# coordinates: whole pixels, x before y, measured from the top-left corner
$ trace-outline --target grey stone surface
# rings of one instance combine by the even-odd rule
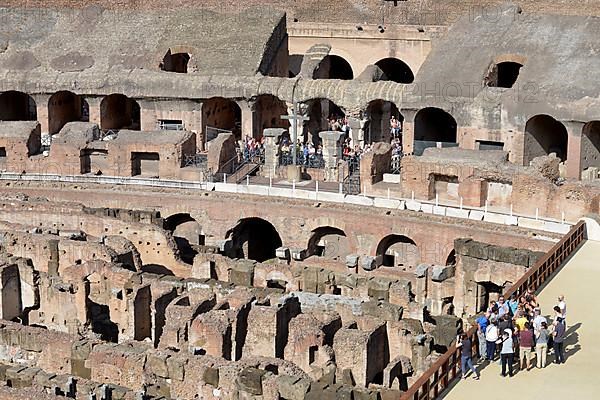
[[[453,266],[434,266],[432,269],[432,280],[436,282],[441,282],[452,277],[454,277],[455,273],[455,267]]]
[[[427,264],[421,264],[416,267],[415,272],[416,277],[421,278],[422,278],[426,276],[428,271],[431,266]]]

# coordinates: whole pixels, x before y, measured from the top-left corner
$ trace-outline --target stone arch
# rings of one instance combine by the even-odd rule
[[[202,227],[189,213],[178,213],[163,219],[163,228],[171,232],[178,248],[180,257],[185,263],[192,264],[194,258],[198,252],[193,246],[201,246],[205,244],[205,236],[203,232]]]
[[[524,165],[528,165],[534,158],[547,155],[551,153],[556,153],[557,157],[566,162],[568,146],[568,133],[566,127],[560,122],[548,115],[541,114],[532,117],[526,122],[524,137]]]
[[[207,141],[213,139],[213,134],[216,138],[216,132],[210,132],[216,129],[221,130],[231,131],[237,139],[241,139],[242,114],[241,109],[235,101],[221,97],[213,97],[203,102],[202,107],[202,117],[205,130],[204,130]]]
[[[414,74],[410,67],[403,61],[397,58],[389,57],[390,58],[385,58],[378,61],[374,64],[382,71],[383,75],[380,80],[393,81],[397,83],[411,84],[414,80]]]
[[[188,64],[191,58],[191,54],[187,52],[183,51],[179,52],[175,49],[169,49],[163,58],[162,62],[159,65],[159,67],[162,71],[178,73],[188,73]]]
[[[456,259],[456,253],[454,249],[449,253],[449,254],[446,259],[445,265],[447,266],[456,265],[457,260]]]
[[[253,125],[255,132],[253,133],[253,137],[258,139],[262,138],[264,129],[271,128],[278,128],[289,129],[290,125],[289,121],[281,119],[281,115],[288,115],[288,109],[285,101],[282,100],[275,96],[268,94],[258,95],[254,104],[255,113],[254,114],[255,120]]]
[[[326,226],[322,227],[319,227],[313,230],[307,246],[307,256],[316,256],[336,260],[345,260],[346,255],[350,254],[350,244],[345,232],[341,229],[330,226]]]
[[[48,101],[48,120],[49,134],[55,134],[59,132],[66,123],[76,121],[89,121],[89,106],[83,97],[69,91],[60,91],[53,94]]]
[[[17,91],[7,91],[0,94],[0,120],[5,121],[37,121],[37,106],[35,100],[29,95],[25,93]]]
[[[415,267],[420,261],[420,251],[415,241],[405,235],[391,234],[382,239],[377,246],[376,254],[379,265],[390,267],[402,266]]]
[[[365,143],[384,142],[390,143],[392,137],[390,120],[392,116],[398,120],[401,126],[404,121],[404,117],[394,103],[379,99],[370,101],[366,109],[369,122],[367,132],[367,137],[365,137]]]
[[[354,72],[349,62],[341,56],[329,54],[323,58],[313,73],[313,79],[331,79],[352,80],[354,77]]]
[[[275,258],[276,254],[276,249],[282,246],[282,241],[280,236],[275,227],[269,222],[261,218],[255,217],[241,219],[234,228],[227,232],[227,237],[232,240],[231,253],[231,258],[245,258],[254,260],[260,262]]]
[[[592,167],[600,168],[600,121],[590,121],[583,126],[582,131],[581,156],[581,165],[583,170]]]
[[[101,129],[106,130],[118,130],[122,129],[141,130],[141,113],[139,104],[134,100],[122,94],[116,93],[104,97],[100,105],[100,121]]]
[[[484,79],[484,84],[490,87],[511,88],[515,84],[520,72],[520,70],[524,65],[526,58],[520,55],[508,54],[495,57],[489,67]]]
[[[306,123],[304,124],[303,135],[305,141],[312,141],[312,143],[316,145],[321,142],[319,135],[320,132],[330,130],[329,121],[332,118],[344,118],[345,114],[344,110],[332,101],[325,98],[316,98],[302,102],[307,105],[307,116],[311,119]]]
[[[415,116],[414,129],[414,135],[415,141],[453,143],[457,143],[457,122],[451,114],[439,108],[431,107],[427,107],[418,111]]]

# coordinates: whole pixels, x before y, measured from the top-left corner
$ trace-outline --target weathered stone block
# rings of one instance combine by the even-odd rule
[[[417,278],[422,278],[426,276],[429,268],[430,268],[430,265],[426,264],[421,264],[416,267],[415,272]]]
[[[245,392],[249,394],[260,396],[263,392],[262,385],[262,381],[266,371],[254,368],[244,368],[238,376],[236,380],[236,387],[241,391]]]
[[[289,248],[285,247],[280,247],[276,249],[276,257],[280,259],[286,260],[290,260],[290,252]]]
[[[454,277],[455,273],[455,267],[453,266],[434,266],[432,269],[432,280],[436,282],[441,282],[452,277]]]
[[[359,260],[359,256],[357,255],[347,255],[346,258],[346,266],[349,268],[356,268],[358,265]]]
[[[278,377],[278,389],[281,396],[282,397],[289,400],[303,400],[310,387],[310,380],[302,378],[297,378],[283,375]]]
[[[203,375],[203,379],[206,383],[215,387],[219,387],[219,369],[210,367],[207,367],[204,371]]]
[[[371,271],[376,269],[377,267],[376,262],[376,258],[371,256],[364,256],[360,258],[360,264],[363,269],[367,271]]]
[[[240,261],[232,267],[229,273],[229,282],[236,285],[252,287],[253,285],[254,271],[255,263],[244,261]]]

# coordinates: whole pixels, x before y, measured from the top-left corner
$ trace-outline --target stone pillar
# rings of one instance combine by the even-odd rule
[[[101,105],[102,97],[86,97],[85,100],[87,101],[89,109],[89,122],[97,124],[100,128],[101,122]]]
[[[49,130],[49,126],[48,103],[51,95],[45,94],[37,94],[32,96],[35,100],[36,106],[37,119],[40,124],[41,130],[41,135],[48,134]]]
[[[242,140],[246,136],[253,136],[254,128],[253,114],[252,110],[253,106],[253,103],[246,101],[237,102],[241,110],[241,116],[242,120],[241,124]]]
[[[571,121],[564,123],[568,133],[568,142],[566,168],[567,177],[578,180],[581,179],[582,165],[582,132],[584,124],[580,122]]]
[[[403,154],[409,154],[413,153],[414,149],[414,119],[416,112],[415,110],[406,110],[403,115],[405,119],[402,125],[402,138]]]
[[[278,165],[278,141],[280,136],[287,132],[286,130],[281,128],[268,128],[263,131],[265,154],[265,161],[262,173],[264,177],[275,177],[275,172]]]
[[[337,131],[324,131],[319,133],[319,135],[323,142],[323,155],[325,163],[325,176],[327,181],[336,181],[338,176],[338,171],[337,169],[338,161],[342,159],[342,144],[340,140],[344,133]]]

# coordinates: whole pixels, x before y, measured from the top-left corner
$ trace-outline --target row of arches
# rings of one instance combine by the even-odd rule
[[[90,118],[89,104],[84,97],[69,91],[59,91],[50,96],[48,103],[48,128],[49,134],[57,134],[66,123],[77,121],[88,122]],[[137,130],[141,129],[140,120],[140,106],[136,101],[122,94],[112,94],[103,98],[100,104],[100,114],[101,128],[106,130],[111,129],[130,129]],[[34,121],[38,119],[37,112],[37,105],[33,97],[25,93],[16,91],[8,91],[0,94],[0,121]]]
[[[523,162],[526,166],[536,157],[555,153],[563,161],[567,160],[569,138],[565,125],[548,115],[541,114],[532,117],[527,121],[524,131],[524,149]],[[414,141],[457,143],[457,122],[447,111],[433,107],[426,107],[416,113],[414,119]],[[140,107],[137,101],[122,94],[111,94],[103,98],[100,104],[100,125],[102,130],[141,129]],[[48,103],[48,130],[50,134],[58,133],[66,123],[74,121],[90,121],[90,111],[88,103],[84,97],[69,91],[59,91],[50,96]],[[202,104],[204,126],[233,131],[237,138],[241,137],[242,113],[240,106],[234,100],[216,97],[207,100]],[[381,100],[373,100],[368,105],[366,111],[368,123],[365,129],[365,142],[369,143],[389,140],[389,117],[394,116],[401,124],[405,119],[394,103]],[[281,115],[287,114],[287,104],[273,95],[262,95],[255,98],[253,115],[254,137],[260,137],[265,128],[289,128],[289,122],[281,119]],[[319,132],[330,129],[328,120],[332,117],[345,117],[344,110],[328,99],[313,99],[305,102],[310,120],[304,126],[304,137],[318,141]],[[28,94],[16,91],[8,91],[0,94],[0,120],[6,121],[29,120],[37,120],[37,106],[35,100]],[[584,126],[582,133],[582,170],[600,164],[600,121],[591,121]]]
[[[274,225],[262,218],[256,217],[240,219],[235,226],[226,232],[225,239],[229,240],[231,244],[227,254],[232,258],[249,259],[260,262],[264,262],[276,257],[276,250],[283,245],[282,239]],[[352,253],[352,247],[349,238],[344,230],[333,226],[322,226],[312,230],[305,249],[305,257],[318,257],[333,261],[345,262],[346,257]],[[421,255],[419,247],[413,239],[401,234],[389,234],[380,240],[376,248],[375,254],[380,265],[384,267],[413,268],[421,262]],[[200,225],[189,213],[180,213],[168,217],[163,220],[163,227],[171,232],[181,253],[186,254],[192,246],[204,244],[204,234]],[[446,263],[451,264],[455,262],[453,251],[448,256]]]
[[[328,79],[351,80],[358,76],[353,69],[349,62],[341,56],[331,54],[324,57],[313,72],[312,79]],[[374,64],[378,69],[380,73],[376,76],[376,80],[383,81],[392,81],[398,83],[409,84],[413,82],[415,77],[413,72],[409,66],[403,61],[397,58],[391,57],[379,60]],[[304,55],[298,54],[294,54],[289,56],[289,77],[292,78],[299,74],[304,57]]]

